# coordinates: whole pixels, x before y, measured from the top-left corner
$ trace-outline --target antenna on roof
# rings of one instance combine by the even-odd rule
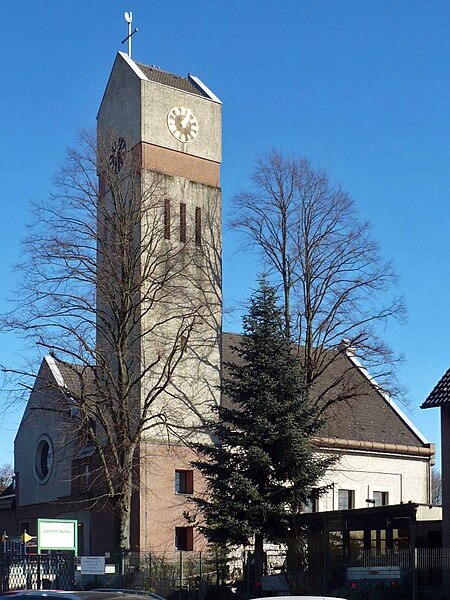
[[[131,39],[133,35],[139,30],[136,27],[133,32],[132,29],[132,12],[130,11],[131,12],[126,12],[124,13],[124,17],[126,21],[128,24],[128,33],[127,37],[123,40],[121,42],[123,45],[128,39],[128,55],[131,59]]]

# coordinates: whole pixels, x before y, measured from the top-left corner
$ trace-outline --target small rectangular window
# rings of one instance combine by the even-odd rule
[[[382,530],[379,529],[375,530],[371,530],[371,550],[377,550],[379,553],[384,554],[386,553],[386,530],[382,529]]]
[[[201,227],[202,229],[201,216],[201,209],[200,207],[196,207],[195,214],[195,242],[196,246],[201,246],[202,242]]]
[[[329,531],[328,538],[329,549],[332,555],[338,556],[342,556],[343,552],[343,530],[335,530],[333,531]]]
[[[170,199],[166,198],[164,201],[164,238],[166,239],[170,239],[170,229],[171,225],[170,220],[171,215],[170,214],[171,207],[170,206]]]
[[[180,242],[185,243],[186,243],[186,204],[184,203],[180,203]]]
[[[193,494],[193,470],[175,470],[175,493],[182,494]]]
[[[193,527],[175,527],[175,548],[178,550],[193,551]]]
[[[361,553],[364,549],[364,530],[350,530],[349,533],[349,553],[351,559],[356,559],[361,557]]]
[[[342,489],[338,491],[338,509],[341,510],[353,509],[355,506],[355,494],[354,490],[348,490]]]
[[[389,503],[389,496],[388,492],[376,491],[374,491],[373,494],[374,506],[387,506]]]
[[[312,513],[320,511],[319,510],[319,495],[317,490],[312,490],[311,495],[307,503],[304,507],[304,511],[308,513]]]

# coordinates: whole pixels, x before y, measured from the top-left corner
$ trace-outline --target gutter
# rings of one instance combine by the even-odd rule
[[[369,451],[402,454],[432,458],[435,454],[435,445],[430,443],[427,447],[419,446],[412,446],[397,444],[392,444],[380,442],[375,442],[324,437],[312,437],[311,441],[313,445],[320,447],[343,449]]]

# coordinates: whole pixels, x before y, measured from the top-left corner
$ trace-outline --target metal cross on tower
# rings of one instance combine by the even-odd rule
[[[139,30],[136,27],[133,32],[132,29],[132,12],[130,11],[131,12],[126,12],[124,13],[124,17],[126,21],[128,24],[128,34],[126,38],[120,43],[124,44],[128,39],[128,55],[131,59],[131,39],[133,35]]]

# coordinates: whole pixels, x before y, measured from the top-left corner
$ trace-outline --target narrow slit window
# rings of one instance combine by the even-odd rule
[[[202,244],[202,239],[201,230],[202,226],[201,219],[201,209],[200,207],[196,207],[195,214],[195,242],[196,246],[201,246]]]
[[[164,238],[168,240],[170,239],[171,217],[171,213],[170,200],[171,199],[167,198],[164,201]]]
[[[186,243],[186,204],[184,203],[180,203],[180,242],[185,243]]]
[[[90,473],[90,469],[89,464],[85,464],[82,466],[81,475],[81,482],[82,486],[86,487],[89,483]]]

